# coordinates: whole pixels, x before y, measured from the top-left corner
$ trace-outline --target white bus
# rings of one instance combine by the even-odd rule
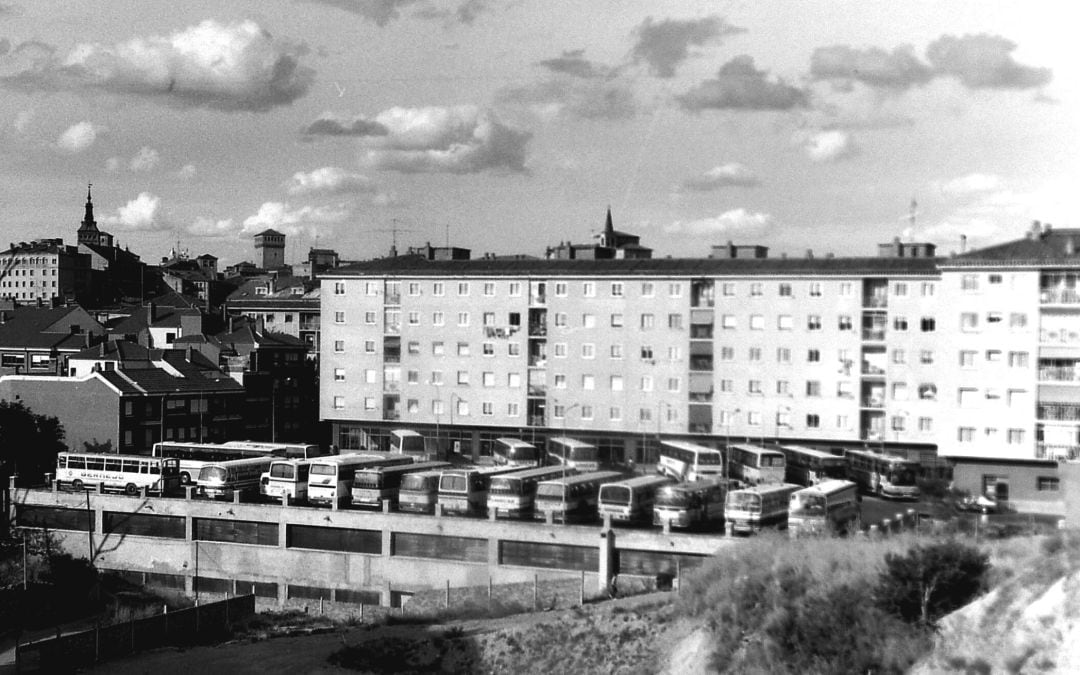
[[[535,467],[540,466],[541,460],[538,449],[533,445],[525,441],[514,438],[497,438],[494,442],[492,452],[494,463],[498,465],[505,465],[521,467]]]
[[[491,479],[487,503],[489,515],[493,514],[495,518],[505,517],[510,518],[531,518],[533,511],[537,486],[541,482],[555,478],[575,474],[576,470],[557,466],[528,469],[504,475],[495,476]]]
[[[311,461],[309,468],[308,502],[312,504],[337,504],[341,506],[349,503],[357,469],[378,466],[389,466],[413,463],[414,457],[395,453],[371,454],[361,454],[357,453],[324,457]]]
[[[438,500],[438,489],[441,470],[429,470],[405,475],[401,479],[398,500],[398,510],[402,512],[432,514],[435,510],[435,506]]]
[[[599,489],[598,498],[598,511],[601,518],[610,514],[612,522],[633,523],[652,523],[653,509],[657,492],[661,487],[671,484],[672,479],[666,476],[651,476],[640,476],[619,481],[602,484]]]
[[[425,438],[419,433],[415,431],[407,429],[397,429],[390,432],[390,452],[392,453],[408,455],[417,458],[426,458],[428,455]]]
[[[690,442],[662,440],[660,444],[657,472],[669,476],[678,481],[693,481],[722,477],[723,469],[723,457],[719,450]]]
[[[144,486],[153,494],[162,495],[176,491],[180,486],[178,459],[128,455],[67,452],[60,452],[57,456],[57,468],[56,479],[63,485],[67,485],[78,492],[101,484],[106,491],[121,491],[129,495],[137,495]]]
[[[831,453],[807,447],[792,445],[784,445],[779,448],[784,453],[786,461],[785,478],[787,482],[810,486],[829,479],[842,479],[846,477],[847,468],[845,458]]]
[[[202,468],[211,463],[256,457],[285,457],[285,451],[279,445],[270,448],[234,446],[227,444],[193,443],[167,441],[155,443],[152,447],[152,457],[167,457],[179,459],[180,481],[183,486],[194,483]]]
[[[581,472],[594,472],[599,469],[598,452],[596,446],[579,440],[567,437],[552,437],[547,439],[546,448],[546,453],[550,464],[556,464],[573,468]]]
[[[287,498],[292,502],[306,502],[309,476],[310,460],[306,459],[274,459],[271,463],[269,470],[262,475],[261,482],[261,492],[266,497],[283,502]]]
[[[622,478],[622,474],[612,471],[601,471],[547,480],[538,484],[534,504],[533,518],[545,521],[550,512],[553,522],[577,522],[592,521],[596,519],[599,489],[601,485]]]
[[[327,454],[318,445],[312,444],[276,442],[263,442],[245,440],[241,441],[229,441],[221,444],[226,447],[262,450],[268,450],[278,456],[294,459],[313,459]]]
[[[452,514],[473,516],[486,514],[488,494],[491,479],[495,476],[522,470],[515,467],[501,467],[499,468],[454,468],[445,470],[440,474],[438,493],[438,502],[444,514]]]
[[[808,534],[844,534],[855,531],[858,526],[860,511],[856,484],[852,481],[831,479],[799,490],[790,495],[788,520],[789,534],[793,537]]]
[[[731,445],[729,449],[729,463],[730,477],[739,480],[745,485],[778,484],[783,483],[785,479],[785,457],[782,452],[752,445]]]
[[[662,486],[657,493],[653,509],[653,525],[663,526],[665,522],[672,528],[689,528],[697,526],[707,527],[711,524],[721,522],[724,514],[724,502],[727,489],[725,480],[720,478]]]
[[[857,483],[862,490],[886,498],[919,499],[920,490],[917,484],[918,463],[902,457],[878,453],[868,450],[852,450],[845,451],[845,459],[847,463],[848,478]]]
[[[208,498],[231,499],[237,492],[243,497],[258,494],[263,473],[268,471],[274,457],[252,457],[243,459],[231,460],[206,464],[199,472],[197,480],[198,493]]]
[[[360,507],[372,507],[382,510],[384,502],[390,503],[392,508],[396,508],[399,501],[399,492],[404,478],[410,474],[441,469],[451,466],[447,461],[428,461],[392,466],[367,467],[356,470],[351,495],[353,505]]]
[[[786,528],[787,524],[790,495],[801,487],[797,484],[780,484],[760,485],[728,492],[725,503],[725,532],[729,537],[736,533],[755,533],[766,527]]]

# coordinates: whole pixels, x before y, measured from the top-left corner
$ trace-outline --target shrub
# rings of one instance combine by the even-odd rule
[[[982,590],[985,576],[990,568],[988,555],[975,548],[953,540],[909,549],[905,555],[887,554],[885,558],[886,569],[881,573],[877,588],[877,595],[881,608],[908,622],[929,626],[946,614],[968,603]]]

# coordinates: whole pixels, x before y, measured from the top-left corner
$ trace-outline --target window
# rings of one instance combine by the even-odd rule
[[[655,293],[655,284],[652,282],[643,282],[642,285],[641,295],[644,297],[653,297]]]
[[[583,282],[583,297],[595,297],[595,282]]]
[[[1007,440],[1008,444],[1016,445],[1023,444],[1025,439],[1025,430],[1012,428],[1007,431]]]
[[[409,282],[407,289],[407,295],[415,297],[421,295],[421,284],[418,282]]]
[[[640,324],[642,329],[653,329],[655,322],[655,318],[653,314],[642,314],[640,320]]]
[[[974,367],[976,352],[972,350],[964,350],[960,352],[960,366],[964,368],[969,368]]]
[[[967,292],[977,292],[979,288],[978,275],[974,274],[966,274],[961,277],[961,290]]]
[[[470,286],[469,282],[463,282],[458,282],[457,287],[457,292],[458,296],[468,296],[470,292]]]
[[[482,356],[494,356],[495,350],[494,343],[490,342],[483,342],[482,345]]]
[[[520,297],[522,294],[522,286],[520,282],[509,282],[509,295],[512,297]]]
[[[908,292],[908,288],[907,283],[903,282],[897,282],[894,286],[894,295],[900,297],[907,296]]]
[[[646,375],[641,377],[640,384],[640,390],[644,392],[649,392],[653,391],[654,385],[654,381],[652,375]]]
[[[806,414],[806,424],[807,428],[820,428],[820,416],[816,414]]]
[[[779,297],[793,297],[792,287],[790,283],[779,283]]]
[[[920,327],[922,332],[934,332],[936,328],[936,321],[934,317],[922,317],[920,321]]]
[[[445,346],[444,342],[440,341],[436,341],[432,343],[432,351],[433,355],[440,356],[445,354]]]
[[[853,295],[853,284],[850,282],[841,282],[839,290],[839,295],[845,297],[849,297]]]
[[[334,368],[334,382],[344,382],[346,378],[345,372],[345,368]]]
[[[483,312],[482,316],[482,320],[483,326],[488,327],[495,326],[496,320],[494,312]]]
[[[469,385],[469,371],[457,371],[457,384],[462,385]]]
[[[566,313],[558,312],[554,316],[554,325],[557,327],[566,327],[568,324],[568,316]]]
[[[835,421],[835,425],[837,429],[841,429],[845,430],[849,428],[849,417],[846,415],[837,415]]]
[[[920,350],[920,364],[934,364],[934,356],[932,350]]]
[[[735,351],[733,347],[727,346],[722,346],[720,352],[720,360],[727,362],[733,361],[735,356]]]
[[[410,384],[419,384],[419,370],[411,369],[407,371],[407,382]]]
[[[918,424],[918,428],[920,432],[928,432],[932,431],[933,427],[932,418],[928,417],[919,417]]]
[[[750,296],[759,296],[763,295],[763,286],[761,282],[752,282],[750,285]]]
[[[978,394],[978,390],[973,388],[960,388],[958,391],[958,402],[960,407],[965,408],[975,407],[976,405]]]
[[[581,405],[581,416],[583,420],[589,420],[593,419],[594,415],[593,408],[591,405]]]
[[[445,317],[443,311],[434,311],[432,317],[432,324],[435,326],[443,326],[445,323]]]
[[[610,323],[611,327],[622,327],[624,324],[624,319],[622,313],[616,313],[610,315]]]
[[[508,356],[520,356],[521,351],[520,348],[520,343],[516,342],[511,342],[507,344],[507,350]]]
[[[335,323],[342,324],[346,322],[346,316],[344,311],[335,311],[334,316]]]
[[[566,297],[568,293],[568,284],[565,282],[555,282],[554,293],[556,297]]]
[[[672,393],[676,393],[680,391],[681,387],[681,382],[680,378],[676,377],[671,377],[667,379],[667,391]]]
[[[763,393],[761,380],[753,379],[748,381],[748,392],[752,394],[761,394]]]
[[[369,281],[365,283],[365,295],[370,296],[374,296],[378,295],[379,286],[377,282]]]
[[[520,415],[520,408],[519,404],[515,402],[512,402],[507,404],[507,416],[516,417]]]
[[[748,356],[750,362],[758,362],[762,360],[762,348],[758,347],[750,347]]]
[[[973,332],[978,330],[978,317],[977,313],[965,312],[961,314],[961,331],[966,332]]]
[[[681,361],[681,352],[682,348],[678,346],[669,346],[667,355],[670,362],[677,362]]]
[[[594,328],[596,324],[596,319],[595,315],[591,314],[582,314],[582,328]]]
[[[377,379],[378,375],[374,369],[365,369],[364,372],[364,382],[368,384],[373,384],[377,383]]]
[[[1019,329],[1027,327],[1027,315],[1024,313],[1010,313],[1009,324],[1011,329]]]
[[[896,401],[906,401],[908,398],[908,388],[906,382],[894,382],[892,385],[892,399]]]
[[[821,317],[818,315],[808,315],[807,320],[807,329],[811,331],[821,330],[822,325],[821,321]]]
[[[761,426],[762,422],[762,415],[760,411],[747,411],[747,426]]]
[[[735,296],[735,283],[726,282],[721,285],[721,291],[723,296]]]
[[[486,371],[482,373],[482,386],[487,387],[495,387],[495,376],[494,372]]]
[[[843,331],[849,331],[853,330],[853,318],[849,315],[840,315],[838,318],[838,330]]]
[[[988,277],[988,283],[992,285],[997,285],[1002,283],[1002,275],[998,274],[989,274]]]
[[[971,443],[974,439],[975,429],[972,427],[959,427],[957,430],[957,440],[961,443]]]
[[[790,394],[790,383],[786,380],[778,380],[776,383],[776,392],[778,395],[789,396]]]
[[[1037,491],[1049,491],[1058,492],[1060,489],[1060,482],[1058,478],[1054,477],[1038,476],[1036,480],[1036,487]]]
[[[342,340],[335,340],[333,343],[334,353],[343,353],[345,350],[345,342]]]
[[[930,282],[923,282],[921,285],[921,295],[924,297],[930,297],[934,296],[935,292],[935,285]]]
[[[460,327],[468,327],[470,318],[469,312],[459,312],[457,318],[457,325]]]
[[[609,384],[611,391],[623,391],[623,377],[620,375],[612,375],[609,380]]]
[[[892,353],[892,362],[895,364],[906,364],[906,353],[904,349],[894,349]]]
[[[809,297],[820,297],[822,294],[822,286],[821,282],[810,282],[809,287]]]
[[[848,381],[839,381],[837,384],[837,397],[844,399],[851,399],[854,397],[852,383]]]
[[[644,422],[650,422],[652,419],[652,408],[639,408],[639,421]]]
[[[1029,366],[1029,356],[1028,352],[1009,352],[1008,359],[1008,363],[1009,367],[1026,368]]]
[[[595,376],[590,374],[583,374],[581,380],[581,386],[583,390],[595,390]]]
[[[668,315],[668,325],[669,329],[681,330],[683,326],[683,318],[682,314],[673,313]]]
[[[893,329],[897,331],[908,331],[908,322],[906,317],[901,315],[893,316]]]
[[[813,363],[820,362],[820,350],[816,349],[809,349],[807,353],[807,361]]]
[[[433,296],[443,296],[445,291],[443,282],[433,282]]]
[[[581,346],[581,358],[586,359],[591,359],[595,358],[595,345],[591,343],[583,343]]]
[[[819,381],[814,380],[806,381],[806,396],[811,397],[820,397],[821,393],[821,386]]]
[[[457,414],[460,416],[469,416],[469,406],[468,401],[461,399],[457,399]]]
[[[333,290],[334,295],[345,295],[345,282],[340,281],[336,281],[334,284],[334,292]]]
[[[793,317],[789,315],[779,315],[777,318],[777,326],[779,330],[789,331],[793,329]]]
[[[734,330],[737,326],[737,320],[735,315],[728,314],[724,314],[721,318],[721,325],[723,329],[728,330]]]
[[[408,314],[408,321],[409,325],[416,326],[420,324],[420,312],[416,311],[409,311]]]
[[[567,379],[565,374],[554,374],[554,382],[553,386],[557,389],[565,389],[567,386]]]
[[[750,330],[764,330],[765,322],[764,316],[759,314],[755,314],[750,316]]]
[[[567,343],[563,342],[559,342],[553,344],[553,353],[555,358],[566,358],[568,353],[568,348]]]
[[[992,324],[1001,323],[1003,319],[1003,314],[1000,312],[988,312],[986,318],[987,324]]]
[[[1001,350],[992,349],[986,351],[985,356],[987,361],[992,363],[996,363],[1000,362],[1002,358],[1002,354]]]
[[[620,406],[613,406],[609,408],[609,419],[613,421],[620,421],[622,418],[622,410]]]
[[[333,396],[333,409],[338,410],[345,408],[345,400],[343,396]]]
[[[483,416],[492,416],[494,413],[494,402],[482,402],[482,406],[481,410]]]
[[[931,401],[936,400],[937,390],[936,385],[932,383],[921,383],[918,388],[918,396],[920,400],[929,400]]]
[[[682,284],[676,283],[670,283],[669,286],[669,297],[674,298],[678,298],[682,297],[683,288]]]
[[[776,356],[777,362],[782,363],[790,363],[791,359],[791,352],[790,348],[782,347],[776,349]]]
[[[468,342],[457,342],[457,352],[458,356],[469,356],[471,352],[470,346]]]
[[[612,282],[610,287],[611,297],[624,297],[624,286],[623,282]]]
[[[521,388],[521,373],[508,373],[507,382],[507,386],[510,388]]]

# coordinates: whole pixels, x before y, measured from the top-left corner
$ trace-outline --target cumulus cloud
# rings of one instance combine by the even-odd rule
[[[956,77],[962,84],[970,88],[1023,89],[1043,86],[1051,80],[1052,73],[1049,68],[1032,67],[1016,63],[1011,53],[1018,47],[1015,43],[1002,36],[979,34],[959,37],[948,35],[943,36],[927,47],[927,58],[939,74]]]
[[[330,113],[326,113],[302,129],[301,133],[307,136],[381,136],[388,134],[388,128],[377,122],[358,115],[350,119],[337,117]]]
[[[948,195],[966,195],[991,192],[1001,189],[1003,182],[999,176],[987,174],[974,173],[948,180],[935,183],[935,187],[942,193]]]
[[[131,171],[136,172],[149,171],[155,168],[160,162],[160,156],[158,151],[148,146],[144,146],[138,152],[129,162],[129,167]]]
[[[478,17],[492,10],[490,0],[465,0],[455,8],[442,8],[431,6],[421,7],[415,13],[416,18],[429,19],[441,19],[448,25],[456,22],[468,25],[473,24]]]
[[[465,24],[472,24],[478,16],[490,11],[491,0],[464,0],[452,9],[440,7],[431,4],[426,0],[305,0],[311,3],[325,5],[346,11],[359,16],[381,27],[402,17],[402,11],[414,5],[417,9],[413,16],[423,19],[440,19],[446,21],[455,21]]]
[[[306,94],[313,80],[315,71],[301,64],[301,57],[308,51],[304,45],[275,38],[251,20],[225,24],[208,19],[195,26],[164,36],[152,36],[115,44],[80,43],[64,56],[58,56],[52,47],[38,43],[34,54],[23,59],[23,66],[0,77],[0,85],[24,91],[56,91],[99,92],[136,96],[181,107],[199,107],[228,111],[266,111],[278,106],[289,104]]]
[[[663,78],[672,78],[678,66],[690,56],[690,47],[700,47],[728,35],[745,32],[745,29],[730,25],[722,18],[714,15],[700,19],[681,20],[669,19],[654,21],[652,17],[648,17],[634,29],[636,40],[631,52],[631,58],[636,63],[645,62],[653,75]]]
[[[700,175],[689,178],[683,181],[679,187],[680,191],[708,192],[718,190],[725,187],[754,187],[760,184],[758,177],[744,165],[737,163],[726,163],[712,168]]]
[[[365,138],[362,142],[367,149],[363,157],[365,163],[375,168],[406,173],[437,172],[462,174],[493,170],[525,172],[526,146],[532,134],[502,124],[490,110],[482,110],[473,105],[456,107],[392,108],[377,115],[376,121],[388,129],[386,136]]]
[[[786,84],[783,80],[769,81],[767,72],[755,69],[753,57],[742,55],[730,60],[720,68],[715,78],[704,81],[677,99],[684,109],[694,111],[710,109],[759,110],[787,110],[806,104],[806,94],[802,89]]]
[[[610,74],[611,69],[584,58],[584,48],[574,50],[564,50],[561,56],[540,61],[539,65],[554,73],[559,73],[582,78],[604,77]]]
[[[724,212],[714,217],[688,221],[676,221],[663,227],[664,232],[669,234],[710,235],[756,232],[771,226],[773,222],[772,216],[764,213],[748,211],[742,207]]]
[[[910,45],[898,46],[891,52],[875,47],[859,49],[844,45],[816,48],[811,58],[810,74],[813,79],[846,82],[858,81],[868,86],[896,90],[902,90],[929,82],[934,76],[932,69],[918,58]]]
[[[287,193],[292,196],[300,196],[316,194],[374,193],[378,189],[373,180],[363,175],[335,167],[323,167],[307,173],[301,172],[294,173],[287,186]]]
[[[103,223],[110,226],[133,231],[147,231],[168,229],[168,225],[161,216],[161,201],[159,197],[147,192],[142,192],[137,197],[118,209],[115,214],[108,215],[102,218]]]
[[[68,152],[77,153],[84,151],[92,145],[101,131],[101,128],[87,121],[82,121],[70,127],[61,134],[56,143],[59,148]]]
[[[353,216],[352,210],[345,205],[302,206],[295,209],[285,202],[267,202],[261,205],[257,213],[243,220],[241,235],[255,234],[270,227],[287,235],[307,234],[312,236],[327,226],[331,226],[344,222]]]
[[[508,87],[497,92],[496,99],[501,105],[522,106],[543,118],[561,116],[586,119],[614,120],[631,118],[637,113],[638,103],[630,86],[623,81],[593,78],[585,79],[575,76],[556,77],[517,87]]]
[[[206,217],[199,217],[186,228],[187,233],[196,236],[213,238],[234,236],[238,231],[238,225],[231,219],[216,220]]]
[[[810,135],[804,143],[804,148],[808,157],[815,162],[833,162],[852,157],[858,154],[858,148],[851,134],[845,131],[836,129],[818,131]]]

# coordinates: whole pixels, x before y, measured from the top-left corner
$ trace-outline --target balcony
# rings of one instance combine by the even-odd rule
[[[862,364],[861,374],[865,376],[869,376],[884,377],[886,372],[884,368],[876,364],[865,361]]]
[[[531,397],[546,397],[547,389],[546,384],[529,384],[527,388],[527,395]]]
[[[545,419],[544,415],[529,415],[528,418],[528,426],[545,426]]]
[[[1044,345],[1051,345],[1075,347],[1080,347],[1080,332],[1074,330],[1058,329],[1047,329],[1040,330],[1040,343]]]
[[[528,335],[531,337],[542,337],[547,335],[547,327],[545,323],[530,323],[528,329]]]
[[[1073,367],[1041,367],[1039,370],[1039,380],[1047,382],[1080,383],[1080,369]]]
[[[1080,423],[1080,405],[1053,403],[1040,403],[1037,407],[1037,420],[1042,421]]]
[[[1040,292],[1040,304],[1057,304],[1080,305],[1080,291],[1073,289],[1064,288],[1066,289],[1042,289]]]
[[[317,320],[301,320],[299,323],[299,329],[309,331],[318,331],[320,328],[320,322]]]
[[[863,328],[862,333],[862,339],[865,341],[885,341],[886,331],[884,328]]]
[[[1036,446],[1036,459],[1049,459],[1073,461],[1080,460],[1080,445],[1053,444],[1040,442]]]
[[[863,300],[863,307],[865,308],[874,309],[887,308],[887,296],[866,296]]]
[[[382,419],[386,421],[396,421],[401,419],[401,416],[399,410],[384,410]]]
[[[864,396],[860,401],[861,408],[880,409],[884,408],[884,400],[882,396]]]

